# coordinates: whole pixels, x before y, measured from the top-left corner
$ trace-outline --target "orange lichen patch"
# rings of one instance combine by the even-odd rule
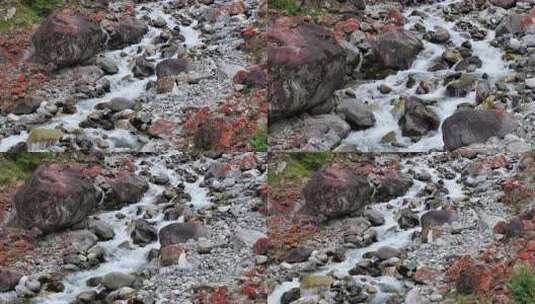
[[[246,296],[250,300],[265,299],[267,296],[267,286],[265,285],[266,267],[264,266],[254,266],[245,270],[242,275],[240,281],[240,293]]]
[[[529,14],[524,17],[521,22],[521,27],[524,31],[526,29],[533,24],[535,24],[535,9],[532,9]]]
[[[471,266],[475,263],[475,261],[471,256],[467,255],[465,255],[455,260],[449,267],[446,272],[453,281],[455,281],[459,278],[461,271]]]
[[[345,39],[347,35],[348,35],[356,31],[360,28],[360,23],[358,19],[353,17],[346,20],[337,22],[334,26],[334,35],[337,40],[340,39]]]
[[[507,221],[500,223],[504,230],[509,223],[517,223],[516,226],[521,226],[521,233],[513,234],[509,237],[501,241],[495,242],[485,248],[480,255],[476,257],[464,256],[455,259],[451,264],[446,273],[451,287],[455,286],[458,292],[473,293],[477,295],[482,303],[511,303],[510,293],[507,287],[507,283],[513,272],[514,266],[520,263],[535,266],[535,209],[530,209]],[[495,229],[500,230],[499,225]]]
[[[257,57],[257,61],[261,61],[262,56],[265,52],[267,41],[266,34],[265,30],[262,30],[257,27],[253,26],[249,26],[241,32],[244,42],[240,44],[239,49],[242,50],[253,53]]]
[[[267,255],[272,248],[272,245],[269,239],[267,238],[261,238],[257,240],[253,246],[253,252],[257,255]]]
[[[30,252],[34,247],[34,243],[35,241],[33,233],[29,231],[21,229],[9,228],[4,227],[0,227],[0,266],[12,266],[16,263],[23,260]]]
[[[250,170],[256,167],[258,163],[258,160],[255,154],[249,153],[242,157],[237,158],[231,160],[225,164],[225,172],[227,172],[234,168],[234,169],[238,169],[242,171]]]
[[[41,87],[48,79],[47,72],[39,65],[24,61],[26,53],[30,45],[30,39],[35,29],[32,27],[25,27],[27,28],[13,29],[1,35],[0,36],[0,68],[2,72],[0,74],[0,108],[4,109],[8,109],[14,105],[18,99],[30,95],[37,88]]]
[[[338,16],[330,14],[326,14],[319,17],[319,19],[318,23],[326,27],[331,27],[335,26],[335,24],[341,20],[340,16]]]
[[[244,39],[249,39],[254,37],[260,34],[260,30],[256,27],[253,25],[248,25],[245,29],[241,31],[241,34]]]
[[[506,204],[512,204],[519,203],[525,200],[532,198],[535,194],[535,190],[530,188],[530,186],[521,181],[514,178],[510,178],[502,182],[502,188],[505,194],[501,197],[501,201]]]
[[[266,203],[268,199],[269,187],[267,183],[263,183],[259,188],[260,196],[262,200],[262,202]],[[261,210],[261,213],[262,211],[265,215],[267,212],[267,210]],[[265,206],[264,208],[266,208]]]
[[[103,169],[101,166],[91,166],[93,167],[83,168],[82,170],[83,174],[92,178],[94,178],[102,173]]]
[[[215,17],[227,16],[231,16],[240,14],[244,14],[247,10],[247,8],[246,4],[242,1],[238,0],[231,3],[223,4],[213,11],[212,15]]]
[[[275,259],[279,259],[285,255],[286,255],[289,249],[294,248],[302,244],[306,241],[310,239],[319,232],[318,227],[304,218],[300,220],[296,218],[293,223],[289,221],[287,215],[281,216],[273,216],[267,219],[268,233],[268,238],[272,245],[270,252],[270,256]]]
[[[519,173],[514,176],[503,181],[501,185],[504,192],[504,195],[499,199],[504,203],[512,205],[516,207],[520,207],[528,205],[535,197],[535,153],[527,153],[521,156],[519,168],[520,168]]]
[[[216,287],[212,292],[203,290],[197,293],[195,297],[195,303],[200,304],[230,304],[230,298],[229,293],[227,287]]]
[[[176,130],[176,125],[174,122],[163,119],[157,119],[152,122],[147,132],[150,136],[158,138],[164,138],[172,134],[174,130],[175,128]]]
[[[296,207],[296,203],[302,198],[302,192],[300,187],[298,186],[287,184],[276,187],[271,187],[272,192],[271,190],[268,194],[267,215],[277,215],[284,214],[289,215],[294,213]]]
[[[406,19],[399,9],[392,8],[394,9],[390,9],[387,15],[386,20],[387,23],[390,23],[397,26],[402,26],[406,23]]]
[[[494,170],[506,167],[509,163],[510,161],[506,156],[502,154],[491,158],[487,158],[483,160],[477,162],[474,167],[475,172],[479,174],[484,174]]]
[[[207,150],[239,150],[244,151],[253,150],[250,146],[250,140],[256,132],[260,122],[267,121],[267,105],[265,89],[257,89],[244,93],[236,93],[228,97],[220,103],[217,107],[212,109],[207,107],[195,109],[189,109],[188,118],[184,125],[184,130],[186,141],[190,141],[196,148]]]
[[[508,293],[506,286],[507,279],[510,277],[514,262],[508,259],[505,260],[496,258],[496,248],[490,247],[478,258],[473,258],[469,256],[463,256],[454,261],[447,270],[450,281],[455,287],[458,293],[476,294],[484,303],[507,303]]]

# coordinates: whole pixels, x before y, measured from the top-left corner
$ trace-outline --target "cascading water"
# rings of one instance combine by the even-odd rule
[[[426,183],[414,179],[414,184],[403,197],[399,197],[388,202],[374,204],[372,208],[382,213],[386,221],[383,225],[373,228],[377,233],[377,242],[362,248],[354,249],[347,251],[344,262],[331,264],[322,268],[313,274],[326,275],[330,273],[338,273],[343,275],[347,275],[349,270],[353,268],[363,257],[366,252],[374,251],[384,246],[402,249],[410,245],[412,241],[411,237],[418,228],[413,228],[404,230],[400,228],[396,219],[396,215],[404,206],[404,201],[415,197],[424,189]],[[371,303],[383,303],[392,287],[400,292],[406,291],[405,282],[389,276],[372,277],[368,276],[356,276],[368,282],[373,282],[378,287],[378,291]],[[278,285],[268,297],[268,304],[280,304],[281,298],[284,293],[301,285],[297,278],[291,281],[284,282]],[[402,167],[411,167],[412,170],[420,172],[426,172],[430,174],[433,182],[439,181],[437,170],[426,166],[424,162],[418,163],[412,162],[410,166],[406,165],[406,161],[403,161]],[[461,177],[457,174],[456,178],[446,182],[447,189],[449,190],[449,199],[455,199],[463,195],[462,187],[456,181]],[[419,215],[424,213],[423,205],[418,209]],[[407,170],[402,170],[406,173]]]
[[[401,129],[398,124],[398,120],[393,113],[394,107],[391,102],[405,96],[415,96],[416,86],[412,88],[406,88],[407,80],[411,77],[418,81],[425,80],[441,80],[452,70],[444,70],[432,72],[427,71],[435,59],[439,58],[446,49],[443,45],[436,44],[423,40],[424,47],[409,70],[400,71],[382,80],[359,84],[351,88],[359,100],[367,102],[371,105],[376,121],[375,127],[360,131],[353,131],[343,142],[352,145],[362,152],[391,152],[395,151],[404,152],[425,152],[434,149],[441,149],[443,145],[441,128],[425,136],[417,142],[412,142],[410,138],[402,136]],[[486,38],[481,41],[471,41],[473,54],[481,59],[483,65],[472,74],[480,75],[486,74],[490,80],[497,80],[511,72],[507,64],[502,58],[502,51],[490,45],[495,36],[494,31],[489,30]],[[409,9],[404,13],[408,20],[405,29],[411,29],[417,21],[421,23],[429,30],[433,30],[436,25],[448,29],[451,43],[456,46],[469,39],[455,28],[455,23],[444,20],[442,13],[442,7],[458,1],[446,1],[438,4],[418,7],[418,10],[426,14],[425,18],[411,16],[413,10]],[[444,86],[440,86],[428,94],[416,95],[423,99],[437,102],[429,107],[439,116],[441,123],[454,113],[458,105],[464,103],[475,103],[475,93],[471,93],[464,97],[457,98],[446,96]],[[394,146],[383,141],[383,137],[390,132],[394,132],[396,136],[398,145]],[[388,86],[393,90],[388,94],[382,94],[377,90],[380,83]]]
[[[94,277],[100,277],[115,271],[126,273],[137,271],[147,264],[147,255],[151,249],[157,249],[161,245],[156,241],[143,247],[133,244],[126,248],[120,245],[131,240],[129,223],[133,220],[139,218],[138,210],[145,207],[150,208],[155,206],[155,202],[160,194],[165,190],[164,186],[149,183],[149,189],[138,203],[130,205],[119,210],[98,214],[99,219],[111,225],[115,233],[115,237],[111,240],[97,243],[106,251],[106,261],[93,269],[76,272],[67,276],[63,281],[65,288],[64,292],[51,295],[47,297],[41,297],[33,299],[32,303],[45,304],[69,304],[83,291],[92,290],[85,284],[88,279]],[[185,192],[190,194],[192,198],[191,205],[196,209],[207,207],[210,203],[205,189],[198,186],[203,178],[199,178],[195,183],[185,183]],[[162,156],[148,159],[153,164],[149,171],[153,174],[164,174],[169,177],[169,185],[176,186],[183,180],[175,171],[165,166]],[[155,224],[155,228],[158,230],[170,223],[183,221],[182,217],[175,221],[164,221],[163,214],[160,214],[151,220]],[[126,216],[123,218],[117,218],[118,212]],[[138,169],[141,161],[138,161]],[[135,173],[139,174],[140,170]]]
[[[151,26],[140,43],[132,45],[120,50],[106,51],[102,55],[116,63],[119,70],[117,74],[106,76],[110,83],[110,92],[101,97],[84,100],[76,104],[76,113],[67,115],[56,116],[49,123],[34,127],[52,129],[59,127],[74,129],[78,128],[80,122],[84,121],[97,104],[109,101],[115,97],[121,97],[129,99],[135,99],[143,95],[148,82],[157,80],[155,75],[144,79],[137,79],[132,77],[132,60],[139,50],[152,45],[153,39],[161,34],[162,30]],[[109,150],[115,152],[140,150],[147,140],[143,135],[136,135],[127,130],[117,129],[108,131],[101,129],[87,128],[83,131],[88,137],[100,137],[106,141],[109,146]],[[142,10],[138,6],[137,11],[138,17],[147,13],[153,19],[161,17],[166,20],[168,28],[180,27],[180,33],[185,37],[184,45],[188,48],[197,47],[201,42],[200,33],[194,28],[197,24],[196,20],[189,26],[179,25],[174,17],[163,12],[163,5],[172,1],[166,0],[142,5],[148,10]],[[5,152],[15,145],[28,139],[28,132],[23,132],[18,135],[13,135],[0,140],[0,152]],[[156,64],[166,58],[159,58],[159,54],[147,58],[155,61]],[[40,146],[36,146],[34,150],[40,150]]]

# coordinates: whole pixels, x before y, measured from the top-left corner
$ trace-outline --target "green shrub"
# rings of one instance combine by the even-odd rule
[[[11,18],[7,20],[3,18],[0,18],[0,32],[4,32],[13,27],[22,27],[31,25],[39,22],[41,19],[32,9],[26,6],[20,4],[15,6],[16,10],[15,15]]]
[[[35,13],[37,15],[41,17],[44,17],[48,15],[53,12],[54,9],[60,6],[66,4],[64,3],[68,1],[62,0],[23,0],[24,4],[32,9]]]
[[[32,172],[45,160],[54,158],[53,153],[38,153],[22,152],[15,154],[6,154],[0,155],[0,167],[2,168],[0,171],[0,185],[7,185],[20,180],[24,180]]]
[[[250,145],[258,152],[267,152],[268,148],[268,137],[266,128],[258,128],[253,136],[250,141]]]
[[[280,160],[286,163],[285,169],[280,172],[273,172],[273,170],[268,170],[268,184],[274,186],[284,183],[301,183],[305,178],[309,177],[317,170],[330,160],[331,160],[334,154],[330,152],[309,153],[305,152],[300,152],[298,153],[288,153],[280,157]]]
[[[0,18],[0,32],[4,32],[13,27],[23,27],[32,25],[40,22],[45,17],[54,11],[58,7],[68,4],[76,5],[76,0],[15,0],[17,1],[12,1],[5,7],[12,7],[16,8],[15,16],[7,20]]]
[[[315,171],[319,169],[326,161],[330,159],[332,153],[326,152],[319,152],[317,153],[294,153],[290,155],[301,163],[302,163],[305,168],[310,171]]]
[[[514,272],[507,285],[507,286],[511,293],[512,297],[513,303],[520,304],[531,304],[535,303],[535,271],[532,266],[526,265],[519,265],[515,267]]]
[[[300,6],[297,1],[298,0],[271,0],[267,3],[270,9],[275,9],[284,11],[291,15],[294,15],[298,14],[301,10]]]
[[[0,186],[10,184],[19,180],[23,180],[27,174],[13,162],[6,159],[0,156],[0,166],[3,168],[0,171]]]

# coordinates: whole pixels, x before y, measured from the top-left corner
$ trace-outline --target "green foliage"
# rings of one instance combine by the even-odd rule
[[[286,162],[286,167],[280,172],[276,172],[277,168],[271,168],[268,172],[268,185],[277,185],[283,183],[298,183],[302,182],[304,178],[309,177],[317,170],[327,162],[333,158],[333,154],[329,152],[311,153],[289,153],[279,156],[277,161],[272,163],[277,163]]]
[[[457,304],[479,304],[480,302],[476,295],[472,295],[456,294],[454,298],[454,303]]]
[[[2,168],[0,171],[0,185],[7,185],[15,182],[21,180],[23,180],[45,160],[54,158],[53,154],[49,153],[37,153],[21,152],[23,153],[11,154],[5,154],[0,157],[0,167]]]
[[[15,164],[14,162],[10,161],[3,157],[0,157],[0,165],[2,168],[2,170],[0,170],[0,186],[10,184],[16,181],[24,179],[26,175],[24,171]]]
[[[0,32],[4,32],[13,27],[23,27],[32,25],[40,22],[45,17],[52,13],[57,8],[66,5],[77,5],[77,0],[17,0],[6,3],[2,9],[5,7],[6,10],[12,7],[16,8],[16,14],[11,18],[7,20],[0,16]],[[0,12],[5,13],[0,10]]]
[[[15,5],[16,11],[15,15],[11,18],[7,20],[0,18],[0,32],[6,31],[12,27],[22,27],[31,25],[39,22],[42,19],[32,9],[26,6],[19,4],[20,5]]]
[[[250,143],[251,147],[252,147],[258,152],[267,152],[268,148],[268,137],[266,128],[261,127],[257,129],[253,137],[251,138]]]
[[[310,171],[314,171],[320,168],[325,162],[331,158],[332,154],[328,152],[320,152],[316,153],[294,153],[290,156],[302,163],[305,168]]]
[[[284,11],[291,15],[296,15],[301,12],[301,8],[297,0],[270,0],[268,3],[270,9],[275,9]]]
[[[526,265],[519,265],[515,267],[514,272],[507,285],[507,287],[511,292],[513,303],[520,304],[531,304],[535,303],[535,271],[532,266]]]
[[[68,1],[63,0],[23,0],[24,4],[28,7],[37,15],[41,17],[44,17],[48,15],[53,12],[54,9],[66,3]]]
[[[22,152],[12,155],[8,157],[13,160],[18,167],[27,172],[31,172],[35,170],[43,161],[53,159],[55,154],[49,152],[39,153]]]

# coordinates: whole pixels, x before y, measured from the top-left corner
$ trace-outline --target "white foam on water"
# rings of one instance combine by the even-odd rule
[[[290,281],[284,282],[277,286],[272,293],[268,295],[268,304],[280,304],[280,300],[284,293],[294,288],[299,287],[299,281],[296,277],[294,280]]]
[[[19,134],[10,136],[0,140],[0,152],[6,152],[12,147],[21,142],[25,142],[28,138],[29,136],[28,132],[24,131],[23,131]]]

